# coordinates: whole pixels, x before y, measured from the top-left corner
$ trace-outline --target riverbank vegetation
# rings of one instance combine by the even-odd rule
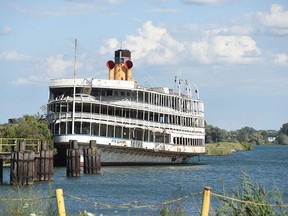
[[[48,126],[45,116],[37,114],[38,115],[25,115],[19,119],[15,119],[11,120],[8,124],[0,125],[0,137],[7,138],[27,138],[43,140],[52,140],[52,134]]]
[[[288,145],[288,123],[286,123],[282,125],[282,127],[278,130],[280,131],[272,130],[257,130],[253,128],[249,127],[244,127],[240,129],[233,131],[229,131],[210,125],[205,124],[205,133],[206,131],[205,139],[205,143],[209,144],[210,143],[226,142],[233,143],[237,142],[242,143],[248,142],[249,143],[256,145],[269,145],[273,144],[282,145]]]
[[[237,142],[217,142],[219,143],[207,144],[205,145],[207,153],[207,155],[228,155],[234,152],[239,151],[243,151],[252,150],[253,146],[253,144],[252,143],[244,142],[243,143]]]

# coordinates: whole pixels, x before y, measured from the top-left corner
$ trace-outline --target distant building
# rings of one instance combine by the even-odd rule
[[[268,137],[268,141],[271,142],[272,142],[277,138],[275,137]]]
[[[8,119],[8,124],[18,124],[19,122],[19,118],[10,118],[12,119]]]

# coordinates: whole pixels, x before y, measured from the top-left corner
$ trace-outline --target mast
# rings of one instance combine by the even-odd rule
[[[77,39],[75,39],[75,44],[74,59],[74,78],[73,93],[73,106],[72,121],[72,134],[74,134],[75,118],[75,102],[76,86],[76,60],[77,62],[76,53],[77,43]]]

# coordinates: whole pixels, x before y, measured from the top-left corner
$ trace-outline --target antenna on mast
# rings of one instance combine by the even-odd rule
[[[75,39],[75,43],[74,58],[74,78],[73,93],[73,107],[72,122],[72,134],[74,134],[75,118],[75,102],[76,86],[76,70],[77,54],[76,56],[77,52],[76,53],[77,49],[77,39]]]

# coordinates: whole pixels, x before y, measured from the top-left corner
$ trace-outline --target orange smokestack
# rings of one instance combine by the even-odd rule
[[[107,61],[106,65],[109,70],[109,80],[114,80],[114,70],[115,64],[112,60],[108,60],[110,61]]]
[[[133,62],[129,60],[127,60],[124,65],[126,70],[126,80],[131,81],[133,80],[132,76],[132,72]]]

